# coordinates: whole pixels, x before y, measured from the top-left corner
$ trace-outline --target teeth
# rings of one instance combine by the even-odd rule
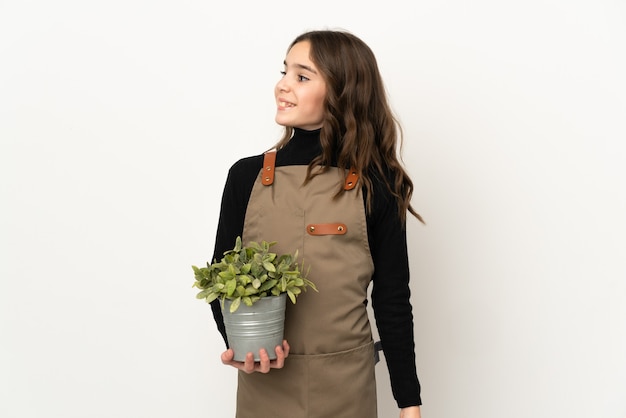
[[[282,107],[289,107],[294,106],[290,103],[286,102],[279,102],[279,105]]]

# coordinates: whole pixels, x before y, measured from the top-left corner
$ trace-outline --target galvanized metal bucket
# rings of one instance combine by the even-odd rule
[[[261,348],[265,348],[271,360],[276,358],[275,347],[282,344],[284,332],[284,325],[286,302],[286,293],[279,296],[273,296],[260,299],[250,307],[242,303],[236,311],[231,314],[230,310],[231,300],[225,300],[222,312],[229,345],[234,351],[234,361],[244,361],[248,352],[252,352],[256,361],[260,360],[259,352]]]

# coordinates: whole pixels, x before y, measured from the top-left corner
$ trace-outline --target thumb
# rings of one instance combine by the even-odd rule
[[[228,364],[229,363],[233,360],[234,356],[234,351],[231,349],[229,349],[227,350],[221,354],[221,360],[224,364]]]

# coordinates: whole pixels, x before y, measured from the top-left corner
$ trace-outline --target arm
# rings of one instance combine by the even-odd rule
[[[409,269],[405,223],[401,221],[397,214],[397,206],[384,186],[379,186],[375,191],[372,211],[368,219],[368,231],[371,251],[375,267],[372,292],[372,305],[390,376],[393,394],[399,407],[407,409],[403,417],[413,417],[414,409],[407,408],[421,406],[420,387],[415,364],[413,317],[410,300]]]
[[[212,260],[221,259],[225,251],[233,248],[237,236],[243,235],[244,221],[250,194],[259,171],[262,167],[262,156],[256,156],[240,160],[231,167],[228,173],[221,200],[221,206],[215,242],[214,252]],[[212,312],[218,329],[228,347],[227,339],[219,299],[211,303]]]

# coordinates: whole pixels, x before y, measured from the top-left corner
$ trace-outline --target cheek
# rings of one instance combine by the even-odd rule
[[[316,107],[319,112],[322,113],[324,112],[324,103],[326,95],[324,90],[316,99]]]

